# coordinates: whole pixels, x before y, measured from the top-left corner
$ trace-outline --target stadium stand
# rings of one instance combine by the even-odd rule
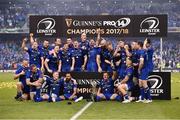
[[[0,25],[1,29],[0,31],[3,32],[21,31],[21,33],[24,29],[26,33],[28,30],[28,15],[34,14],[39,15],[99,15],[106,14],[117,15],[125,15],[130,14],[128,15],[137,14],[168,14],[169,17],[168,24],[169,27],[180,27],[180,7],[178,0],[166,0],[162,3],[161,4],[161,0],[150,0],[152,1],[146,0],[125,0],[127,1],[119,0],[92,0],[88,1],[84,0],[72,0],[74,1],[68,0],[64,1],[54,0],[53,1],[49,0],[39,0],[38,2],[35,0],[17,0],[15,1],[11,0],[8,0],[4,1],[0,1]],[[12,29],[8,31],[7,28],[11,28]]]

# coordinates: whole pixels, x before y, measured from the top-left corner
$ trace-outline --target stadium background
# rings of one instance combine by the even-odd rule
[[[27,37],[30,35],[26,34],[29,32],[28,25],[29,21],[28,20],[28,15],[125,15],[148,14],[168,14],[168,37],[163,39],[163,51],[162,56],[163,62],[163,66],[162,66],[165,71],[171,71],[179,73],[172,73],[172,99],[180,95],[179,89],[180,87],[179,83],[180,60],[180,33],[180,0],[157,0],[85,0],[15,0],[1,0],[0,3],[0,68],[1,72],[9,70],[15,69],[17,65],[22,59],[26,54],[22,51],[20,47],[23,37]],[[0,73],[0,119],[11,118],[15,119],[36,118],[55,118],[68,119],[84,106],[86,103],[86,101],[72,105],[71,107],[67,107],[66,102],[51,104],[47,105],[46,103],[35,104],[31,102],[27,103],[29,104],[16,102],[12,99],[15,94],[15,81],[12,82],[12,73]],[[138,119],[140,116],[142,119],[153,118],[156,116],[156,119],[180,119],[179,113],[180,109],[178,106],[180,106],[179,101],[174,99],[170,101],[162,101],[158,100],[153,103],[146,108],[144,108],[144,105],[134,104],[127,105],[127,106],[112,102],[108,104],[104,102],[100,103],[96,103],[85,112],[80,118],[85,119],[91,118],[92,119],[104,119],[102,118],[111,119],[118,119],[119,111],[121,111],[122,118],[131,119]],[[154,57],[155,70],[160,70],[160,43],[159,38],[153,38],[152,41],[155,50]],[[144,38],[125,38],[125,40],[129,42],[132,40],[144,40]],[[113,41],[113,44],[116,44],[118,38],[106,38]],[[137,110],[143,110],[142,115],[136,114]],[[104,105],[106,105],[108,111],[104,111]],[[50,41],[51,43],[55,40],[51,37]],[[41,43],[44,39],[38,38]],[[19,114],[19,111],[22,111],[22,114]],[[108,114],[110,116],[103,116]],[[55,113],[59,110],[58,114]],[[154,110],[153,114],[150,113]],[[66,40],[63,37],[62,40]],[[127,111],[129,114],[127,117]],[[50,113],[45,115],[44,113]],[[49,109],[49,105],[51,106]],[[60,108],[64,108],[60,110]],[[118,107],[111,107],[116,106]]]

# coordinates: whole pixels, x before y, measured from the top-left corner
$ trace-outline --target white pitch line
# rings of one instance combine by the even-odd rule
[[[88,107],[94,102],[90,102],[87,104],[80,110],[74,115],[69,119],[71,120],[76,120]]]

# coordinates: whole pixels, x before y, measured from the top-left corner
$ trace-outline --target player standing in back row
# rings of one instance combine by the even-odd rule
[[[152,102],[152,99],[150,93],[150,88],[149,88],[147,83],[148,77],[150,71],[149,68],[151,68],[150,64],[148,63],[150,63],[152,58],[150,56],[151,56],[150,53],[151,53],[150,51],[148,56],[148,53],[146,49],[144,49],[142,48],[146,46],[147,48],[147,43],[151,43],[149,42],[146,40],[145,39],[144,44],[142,42],[138,42],[139,48],[139,49],[138,53],[140,58],[138,71],[139,75],[139,80],[140,92],[140,96],[138,101],[136,102],[141,102],[148,103]],[[149,56],[149,58],[147,57]]]

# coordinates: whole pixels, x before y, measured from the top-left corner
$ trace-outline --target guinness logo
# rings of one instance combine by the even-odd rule
[[[66,18],[65,21],[66,21],[66,25],[69,27],[71,27],[72,23],[72,19],[70,19]]]

